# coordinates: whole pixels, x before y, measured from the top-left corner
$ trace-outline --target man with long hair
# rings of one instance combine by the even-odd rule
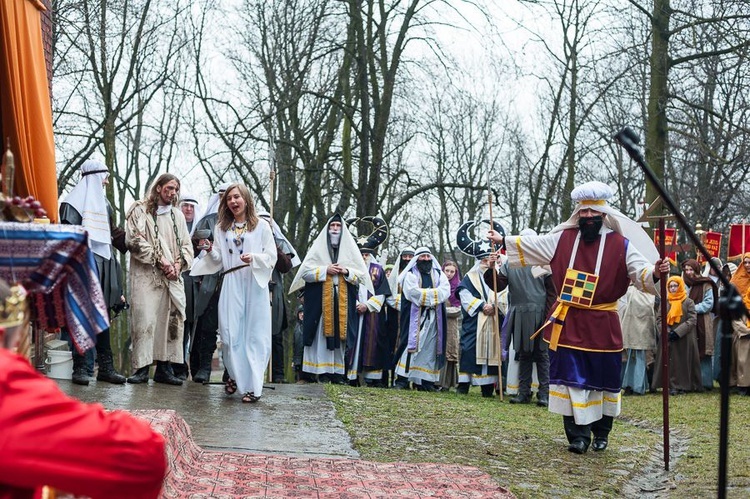
[[[130,280],[131,304],[133,312],[131,320],[132,362],[135,372],[127,381],[135,384],[148,382],[150,364],[158,362],[153,381],[173,385],[181,385],[182,381],[174,375],[171,363],[183,363],[183,341],[186,301],[182,273],[191,267],[193,259],[193,248],[183,213],[176,205],[181,182],[174,174],[164,173],[158,177],[151,187],[146,198],[135,202],[128,211],[126,219],[126,243],[130,251]]]

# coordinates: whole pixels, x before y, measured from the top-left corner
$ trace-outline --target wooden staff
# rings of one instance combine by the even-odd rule
[[[494,312],[493,331],[497,338],[500,336],[499,327],[499,311],[497,289],[497,273],[494,263],[492,267],[493,283],[494,305]],[[487,170],[487,187],[489,207],[489,216],[490,226],[494,231],[493,214],[492,193],[490,185],[489,167]],[[498,370],[498,384],[500,401],[503,401],[503,390],[502,363],[502,338],[501,341],[501,349]],[[491,247],[494,244],[490,241]]]
[[[272,224],[274,219],[274,210],[275,178],[276,174],[275,169],[275,150],[273,142],[272,129],[272,125],[269,125],[269,157],[270,170],[269,175],[270,180],[269,207],[270,218]],[[273,337],[272,335],[271,350],[267,370],[267,382],[273,382],[273,366],[272,362],[273,358]],[[271,315],[273,320],[273,291],[270,291],[270,297]]]
[[[666,319],[667,313],[667,282],[669,275],[662,273],[660,277],[660,305],[661,327],[660,335],[661,339],[662,353],[661,359],[662,365],[662,395],[663,417],[663,458],[665,471],[669,471],[670,441],[669,400],[669,389],[670,379],[669,372],[670,368],[669,361],[669,339]],[[668,259],[668,255],[666,251],[666,235],[665,216],[659,217],[659,229],[660,233],[659,242],[659,252],[662,260]]]

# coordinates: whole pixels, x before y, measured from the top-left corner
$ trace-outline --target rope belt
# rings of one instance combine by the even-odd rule
[[[611,302],[588,306],[584,306],[558,300],[557,306],[548,319],[531,337],[532,340],[547,326],[552,323],[553,324],[549,347],[552,350],[556,352],[562,329],[565,323],[566,316],[570,307],[595,311],[608,311],[617,312],[617,302]]]

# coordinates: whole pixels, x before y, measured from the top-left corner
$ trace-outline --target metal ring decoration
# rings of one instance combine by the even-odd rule
[[[370,234],[366,235],[357,235],[355,239],[359,248],[374,250],[388,239],[389,229],[385,221],[381,218],[377,216],[367,216],[363,217],[354,217],[346,220],[347,226],[350,227],[360,222],[365,222],[369,223],[374,227]]]
[[[489,223],[488,219],[472,221],[463,223],[458,230],[456,234],[456,240],[458,248],[464,253],[477,258],[483,258],[487,256],[492,252],[500,248],[500,246],[493,244],[486,238],[476,240],[469,235],[469,231],[481,223]],[[493,229],[505,238],[505,231],[501,224],[493,220]]]

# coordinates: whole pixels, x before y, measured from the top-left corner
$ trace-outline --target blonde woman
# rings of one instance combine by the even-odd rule
[[[219,332],[222,343],[222,353],[228,376],[225,380],[225,391],[229,396],[238,391],[243,394],[242,403],[256,403],[262,395],[264,373],[270,356],[272,336],[272,321],[269,290],[269,281],[278,256],[272,230],[268,222],[258,217],[248,188],[240,184],[232,184],[226,190],[220,200],[213,244],[203,239],[199,243],[208,246],[207,255],[196,265],[192,275],[210,274],[222,269],[222,285],[218,308]]]

